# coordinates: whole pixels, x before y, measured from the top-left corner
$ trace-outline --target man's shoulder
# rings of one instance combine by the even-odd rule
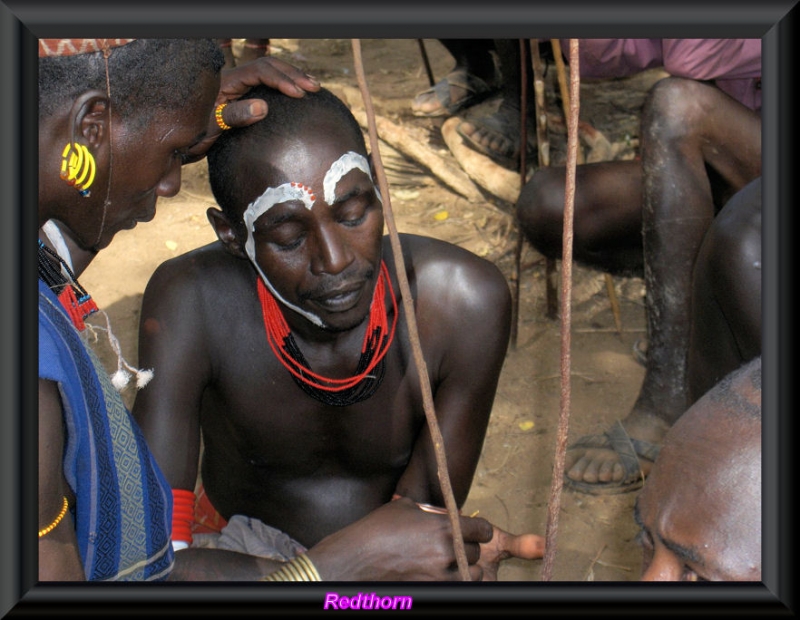
[[[502,274],[495,264],[463,247],[437,238],[411,234],[401,234],[400,237],[403,250],[405,263],[407,268],[413,267],[417,269],[426,266],[460,268],[464,274],[476,277],[503,278]]]
[[[437,296],[446,289],[463,292],[467,302],[471,303],[476,295],[500,301],[510,293],[506,278],[495,264],[463,247],[435,238],[418,235],[402,234],[401,238],[406,268],[421,297],[431,292]],[[451,294],[450,301],[456,301],[458,297]]]
[[[156,273],[167,274],[172,278],[184,281],[205,281],[221,275],[231,275],[241,270],[242,264],[248,262],[233,256],[224,249],[220,243],[215,241],[206,245],[193,249],[162,262],[157,268]],[[248,264],[243,265],[249,269]]]
[[[166,260],[159,265],[153,274],[147,286],[150,294],[166,294],[173,293],[184,294],[192,290],[193,296],[206,290],[213,290],[218,295],[227,289],[235,286],[249,276],[255,279],[248,261],[232,256],[217,241]]]

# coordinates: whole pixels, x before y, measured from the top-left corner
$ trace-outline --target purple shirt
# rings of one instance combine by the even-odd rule
[[[628,76],[648,69],[661,67],[670,75],[704,81],[713,81],[719,88],[751,109],[761,110],[761,39],[579,39],[580,69],[582,78],[615,78]],[[570,40],[561,39],[563,54],[568,57]]]

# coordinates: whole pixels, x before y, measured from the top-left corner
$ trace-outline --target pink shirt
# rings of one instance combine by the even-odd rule
[[[609,78],[624,77],[651,68],[661,67],[671,75],[703,81],[712,81],[722,90],[753,110],[761,110],[761,39],[580,39],[580,62],[581,78]],[[563,53],[568,56],[569,40],[561,40]]]

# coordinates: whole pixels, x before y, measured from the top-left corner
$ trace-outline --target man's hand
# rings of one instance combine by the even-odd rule
[[[456,560],[449,518],[446,514],[436,514],[423,510],[414,502],[406,497],[387,503],[360,520],[325,538],[309,551],[309,555],[324,580],[388,581],[456,581],[461,579]],[[459,517],[471,580],[480,581],[483,576],[481,567],[478,563],[481,543],[489,543],[494,533],[490,522],[480,518]]]
[[[223,121],[230,127],[244,127],[264,119],[268,114],[267,104],[261,99],[241,99],[250,89],[260,84],[274,88],[291,97],[302,97],[307,92],[317,92],[321,85],[313,78],[294,66],[271,56],[265,56],[230,70],[222,70],[220,89],[214,105],[226,104],[222,112]],[[206,138],[192,148],[188,162],[193,162],[202,158],[222,131],[212,113]]]

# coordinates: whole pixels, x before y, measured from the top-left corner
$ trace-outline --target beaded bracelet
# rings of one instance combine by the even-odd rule
[[[322,580],[317,570],[309,558],[303,552],[290,561],[283,564],[282,568],[262,578],[261,581],[302,581],[309,582]]]
[[[217,124],[223,131],[232,128],[223,120],[222,113],[224,109],[228,104],[227,103],[222,103],[217,106],[214,113]]]
[[[52,523],[44,528],[38,531],[38,537],[40,538],[44,536],[54,530],[65,516],[68,509],[68,499],[64,495],[62,508],[58,515]]]

